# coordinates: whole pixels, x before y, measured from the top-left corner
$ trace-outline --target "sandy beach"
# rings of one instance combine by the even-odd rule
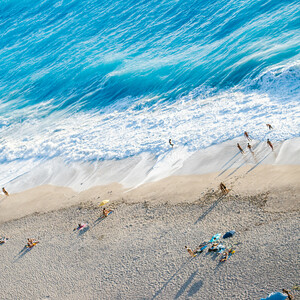
[[[261,299],[271,293],[286,288],[299,295],[292,287],[299,284],[299,249],[300,165],[262,165],[247,173],[253,167],[245,165],[228,179],[219,177],[220,172],[203,175],[173,176],[129,190],[118,184],[94,187],[79,193],[67,188],[51,186],[42,186],[1,198],[0,225],[1,235],[9,237],[8,242],[0,246],[1,258],[0,292],[2,299],[209,299]],[[226,247],[234,247],[236,251],[225,263],[219,263],[220,255],[205,251],[193,259],[183,246],[194,248],[217,233],[223,233],[234,229],[237,233],[231,238],[222,241]],[[99,219],[101,212],[98,204],[104,199],[110,199],[109,207],[115,211],[107,218]],[[28,237],[36,238],[41,242],[30,250],[23,250]],[[231,190],[228,195],[222,196],[217,185],[222,179]],[[72,229],[80,222],[87,222],[89,226],[86,231],[78,232]]]

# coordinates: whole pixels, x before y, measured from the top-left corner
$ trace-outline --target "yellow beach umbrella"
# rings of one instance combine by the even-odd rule
[[[107,200],[103,200],[99,205],[100,206],[102,206],[109,202],[108,198]]]

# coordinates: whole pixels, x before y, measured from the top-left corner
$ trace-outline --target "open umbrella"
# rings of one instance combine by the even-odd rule
[[[109,200],[104,200],[98,205],[101,206],[102,206],[109,202]]]

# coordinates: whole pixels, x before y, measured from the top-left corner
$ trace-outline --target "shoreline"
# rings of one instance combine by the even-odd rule
[[[109,199],[111,204],[149,202],[157,204],[167,202],[171,204],[188,203],[192,203],[198,201],[208,193],[212,193],[219,194],[219,182],[223,182],[231,191],[229,195],[242,196],[256,196],[260,194],[268,193],[273,202],[271,209],[275,211],[286,210],[299,210],[300,178],[300,166],[296,165],[262,165],[255,167],[246,165],[232,170],[228,170],[229,174],[235,173],[229,176],[221,172],[202,175],[196,175],[170,176],[159,181],[146,183],[134,189],[127,189],[117,183],[110,184],[105,186],[97,186],[81,192],[76,192],[69,188],[49,185],[41,186],[23,192],[0,197],[0,224],[11,220],[20,218],[35,213],[44,212],[48,212],[76,205],[80,203],[89,202],[96,204],[105,199]],[[280,197],[287,193],[291,196],[284,202],[280,201]]]
[[[81,192],[97,186],[103,186],[118,183],[122,185],[126,189],[138,187],[146,183],[158,181],[171,176],[194,175],[203,175],[218,172],[222,172],[227,176],[231,174],[227,171],[241,168],[247,165],[254,167],[261,165],[300,165],[300,138],[296,138],[280,142],[274,142],[275,151],[273,153],[266,143],[254,140],[251,142],[254,152],[252,155],[246,147],[247,142],[244,136],[194,152],[188,152],[185,146],[175,145],[174,149],[169,149],[164,153],[156,157],[153,153],[143,153],[139,155],[120,160],[115,160],[99,161],[91,163],[83,162],[75,162],[65,163],[61,158],[56,158],[36,165],[36,162],[31,169],[27,171],[29,162],[23,162],[20,166],[20,173],[15,179],[11,179],[7,182],[2,181],[1,185],[5,187],[10,193],[18,193],[36,187],[44,185],[51,185],[63,187],[68,187],[77,192]],[[12,178],[11,168],[7,166],[3,166],[3,170],[9,174],[9,178]],[[238,142],[243,148],[246,153],[242,156],[236,146]]]

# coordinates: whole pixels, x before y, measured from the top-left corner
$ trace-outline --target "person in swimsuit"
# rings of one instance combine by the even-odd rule
[[[10,196],[9,195],[5,188],[3,186],[2,190],[3,192],[6,196]]]
[[[189,247],[185,246],[186,249],[191,256],[193,257],[197,256],[195,254]]]
[[[282,292],[287,295],[289,300],[293,300],[294,298],[288,290],[284,289],[282,289]]]
[[[32,238],[29,239],[28,237],[27,242],[27,246],[25,247],[30,248],[31,248],[35,246],[35,245],[39,243],[39,241],[37,241]]]
[[[169,139],[169,143],[172,147],[173,149],[174,144],[173,144],[171,139]]]
[[[229,193],[229,189],[225,186],[225,184],[221,182],[220,185],[221,192],[226,195],[227,194]]]
[[[103,208],[103,216],[105,217],[109,216],[107,215],[113,210],[110,210]]]
[[[249,141],[251,141],[251,139],[246,131],[245,130],[244,135],[248,140]]]
[[[237,146],[241,153],[244,154],[244,152],[239,143],[237,143]]]
[[[271,147],[272,151],[274,151],[274,148],[272,144],[268,138],[267,140],[267,144]]]
[[[228,253],[229,252],[225,251],[222,256],[220,260],[220,262],[224,262],[225,261],[228,259]]]
[[[251,153],[254,151],[252,151],[252,147],[248,142],[248,145],[247,146]]]
[[[266,124],[266,125],[270,131],[271,130],[274,128],[270,125],[270,124]]]

